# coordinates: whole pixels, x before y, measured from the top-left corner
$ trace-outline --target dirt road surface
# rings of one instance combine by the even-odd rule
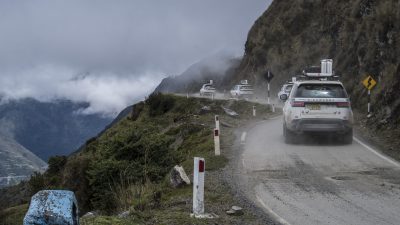
[[[237,167],[240,171],[237,176],[242,188],[247,190],[249,198],[279,223],[295,225],[332,224],[338,225],[343,224],[366,225],[371,224],[400,224],[400,164],[392,159],[387,157],[356,138],[351,145],[338,145],[336,140],[323,137],[307,137],[300,143],[295,145],[285,144],[282,135],[282,116],[256,124],[250,129],[238,135],[243,149]]]

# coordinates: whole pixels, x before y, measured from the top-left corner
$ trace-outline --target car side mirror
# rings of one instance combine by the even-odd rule
[[[278,97],[283,101],[286,101],[288,97],[287,94],[283,94]]]

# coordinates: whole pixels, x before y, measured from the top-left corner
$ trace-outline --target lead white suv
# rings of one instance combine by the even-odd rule
[[[331,133],[340,137],[343,143],[348,144],[352,144],[353,132],[353,114],[351,109],[350,100],[344,87],[340,81],[314,80],[308,80],[304,81],[295,81],[289,96],[285,95],[281,96],[281,99],[286,101],[284,105],[283,112],[284,117],[283,122],[283,133],[286,143],[291,143],[296,142],[298,135],[308,132],[313,133]]]

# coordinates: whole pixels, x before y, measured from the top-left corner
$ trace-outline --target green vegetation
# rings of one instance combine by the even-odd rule
[[[80,204],[80,210],[84,213],[88,211],[99,211],[103,216],[84,219],[83,224],[208,224],[208,221],[200,221],[190,218],[192,191],[192,186],[176,189],[170,187],[168,174],[173,167],[178,164],[182,165],[189,176],[193,169],[193,156],[205,157],[208,176],[206,203],[213,212],[223,216],[219,220],[226,224],[235,221],[244,219],[248,220],[251,216],[247,214],[240,218],[230,218],[224,214],[234,202],[227,186],[223,185],[215,172],[226,165],[227,159],[223,156],[214,156],[213,138],[214,115],[219,114],[220,118],[236,127],[250,118],[253,104],[245,101],[213,101],[206,99],[187,98],[170,95],[153,94],[144,102],[136,104],[129,115],[118,122],[104,132],[98,137],[90,139],[80,151],[68,157],[54,157],[49,160],[49,168],[45,174],[35,174],[28,183],[30,195],[42,189],[68,189],[74,191]],[[237,119],[224,115],[221,106],[229,107],[241,114]],[[234,136],[227,127],[223,134],[222,147],[227,146]],[[270,112],[267,107],[258,105],[258,115],[266,115]],[[131,216],[123,219],[112,215],[128,210]],[[209,106],[212,111],[203,111],[202,106]],[[20,212],[7,214],[16,216],[25,214]]]
[[[28,209],[28,204],[22,204],[24,205],[14,206],[16,207],[11,207],[7,209],[0,211],[0,224],[9,225],[21,225],[23,222],[23,218],[25,214]]]

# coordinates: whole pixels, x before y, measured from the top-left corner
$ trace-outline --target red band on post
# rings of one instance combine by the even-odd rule
[[[205,165],[203,160],[200,160],[199,163],[199,172],[204,172],[204,168],[205,170],[204,166],[205,168],[204,164]]]

